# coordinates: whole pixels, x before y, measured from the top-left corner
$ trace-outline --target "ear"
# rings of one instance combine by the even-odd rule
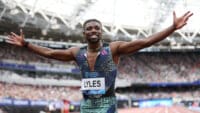
[[[84,31],[82,32],[83,34],[83,43],[86,43],[87,41],[87,39]]]
[[[85,36],[85,31],[81,32],[83,33],[83,36]]]

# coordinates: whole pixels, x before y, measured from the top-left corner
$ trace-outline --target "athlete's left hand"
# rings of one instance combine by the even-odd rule
[[[173,24],[175,28],[175,29],[179,29],[186,25],[188,20],[193,14],[193,13],[189,11],[187,12],[180,17],[177,17],[175,12],[173,12]]]

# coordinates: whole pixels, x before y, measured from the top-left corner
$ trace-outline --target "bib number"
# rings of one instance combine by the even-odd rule
[[[86,79],[82,79],[81,90],[105,90],[105,78],[84,78]]]

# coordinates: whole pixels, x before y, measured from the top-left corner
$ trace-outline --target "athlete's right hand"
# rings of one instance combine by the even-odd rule
[[[18,35],[13,32],[10,33],[10,35],[8,35],[8,40],[7,38],[6,42],[17,46],[23,47],[25,45],[24,34],[21,28],[20,30],[20,35]]]

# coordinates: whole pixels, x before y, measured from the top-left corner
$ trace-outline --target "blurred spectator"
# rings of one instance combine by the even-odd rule
[[[200,58],[199,60],[200,54],[197,53],[199,52],[139,52],[129,56],[125,56],[121,57],[121,59],[119,67],[119,73],[118,78],[121,79],[126,79],[127,81],[131,81],[135,83],[140,83],[161,82],[192,82],[200,79]],[[0,57],[1,61],[5,61],[7,62],[11,61],[17,63],[27,63],[33,65],[51,66],[59,68],[61,67],[64,68],[76,68],[76,66],[74,62],[61,62],[56,60],[50,59],[45,58],[37,55],[25,49],[21,48],[20,49],[13,46],[5,43],[1,43],[0,52]]]
[[[119,76],[121,79],[125,79],[130,80],[135,82],[133,83],[141,83],[162,82],[192,82],[198,80],[200,80],[200,58],[199,60],[200,54],[197,53],[199,52],[192,52],[188,53],[176,52],[141,52],[133,55],[127,56],[122,57],[121,60],[119,67],[120,72]]]
[[[0,98],[4,98],[8,97],[9,98],[22,99],[39,100],[61,100],[65,99],[77,101],[82,99],[82,96],[80,92],[79,88],[72,87],[50,86],[40,86],[17,84],[8,83],[4,83],[0,82]]]

